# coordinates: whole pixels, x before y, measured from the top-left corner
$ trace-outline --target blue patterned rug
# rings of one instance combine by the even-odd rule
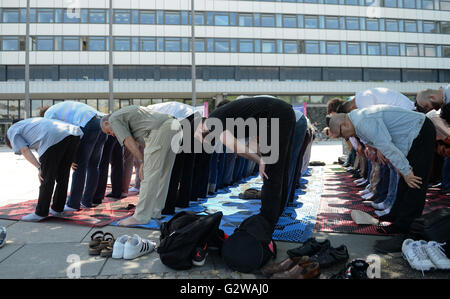
[[[273,239],[278,241],[295,242],[303,242],[311,238],[319,208],[323,187],[323,183],[322,179],[324,172],[323,167],[311,167],[311,175],[302,181],[306,186],[305,190],[298,189],[293,203],[288,205],[279,220],[275,228]],[[239,185],[223,189],[214,195],[207,198],[202,198],[195,202],[191,202],[189,207],[184,209],[177,209],[176,212],[185,211],[189,211],[196,212],[200,214],[209,214],[221,211],[223,215],[220,227],[226,234],[231,235],[243,220],[254,214],[258,214],[260,209],[260,200],[253,199],[249,200],[240,199],[238,195],[249,188],[261,189],[262,181],[260,177],[251,177],[243,181]],[[161,223],[169,220],[174,216],[165,216],[158,221],[152,220],[149,224],[137,226],[143,228],[159,230]],[[117,226],[117,221],[111,224]]]

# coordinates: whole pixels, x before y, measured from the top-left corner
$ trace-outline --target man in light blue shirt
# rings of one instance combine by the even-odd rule
[[[354,110],[348,114],[337,114],[332,116],[330,122],[330,131],[337,136],[346,138],[357,136],[366,141],[368,145],[374,147],[384,155],[401,174],[397,192],[397,198],[389,214],[380,218],[394,223],[381,231],[387,233],[405,233],[409,231],[409,227],[414,219],[421,216],[425,202],[425,197],[427,189],[430,170],[436,141],[434,124],[424,114],[408,110],[403,108],[384,105],[378,105],[367,108]]]
[[[70,211],[91,207],[95,191],[96,191],[99,178],[99,166],[104,145],[107,136],[101,131],[100,124],[100,118],[102,114],[88,105],[83,103],[71,101],[65,101],[47,108],[41,109],[41,114],[47,119],[57,119],[81,128],[84,134],[84,138],[81,141],[73,167],[72,184],[69,196],[65,210]]]
[[[38,221],[43,219],[48,216],[49,210],[55,216],[60,216],[63,211],[67,196],[67,191],[70,172],[70,166],[72,163],[81,138],[83,134],[82,130],[78,127],[61,121],[42,118],[31,118],[16,123],[11,126],[7,132],[6,141],[7,146],[13,149],[16,154],[21,154],[33,165],[38,169],[38,176],[41,183],[38,202],[35,213],[24,216],[21,220],[28,221]],[[38,160],[31,151],[32,148],[38,152]],[[53,203],[50,210],[51,194],[53,193]],[[57,184],[54,193],[53,192],[55,181]]]

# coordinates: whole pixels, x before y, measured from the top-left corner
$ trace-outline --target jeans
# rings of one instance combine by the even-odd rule
[[[103,146],[105,141],[105,134],[101,131],[100,124],[100,117],[95,116],[87,123],[85,127],[81,128],[84,134],[79,145],[75,161],[77,168],[72,175],[72,184],[70,194],[67,203],[68,206],[75,209],[79,209],[81,200],[86,203],[91,202],[97,187],[99,176],[99,166],[101,158]]]
[[[226,154],[224,153],[218,153],[218,170],[217,177],[216,190],[224,188],[224,175],[226,167]]]
[[[41,166],[43,180],[40,185],[39,190],[39,197],[35,212],[39,216],[44,217],[48,216],[51,201],[53,192],[53,198],[52,209],[57,212],[63,212],[67,197],[67,192],[70,173],[70,167],[75,155],[80,142],[80,137],[70,135],[58,143],[50,147],[39,159]],[[56,182],[56,189],[54,187]]]
[[[237,157],[238,156],[234,153],[225,153],[226,166],[224,174],[224,185],[228,186],[233,184],[233,174]]]
[[[384,165],[380,163],[380,170],[379,172],[380,180],[377,186],[376,191],[377,196],[379,200],[380,201],[384,201],[386,198],[389,191],[390,181],[390,169],[388,165]]]
[[[396,199],[397,191],[398,184],[400,177],[393,165],[390,163],[388,164],[389,170],[389,187],[387,195],[385,200],[384,203],[386,207],[391,208],[393,205]]]
[[[287,202],[291,201],[291,198],[293,198],[296,186],[294,186],[295,174],[301,149],[305,138],[306,133],[307,123],[305,116],[302,116],[296,123],[295,127],[294,138],[292,142],[292,150],[289,168],[289,187],[288,198]]]

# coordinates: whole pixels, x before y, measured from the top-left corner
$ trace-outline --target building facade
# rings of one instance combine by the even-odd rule
[[[360,90],[379,86],[391,88],[412,97],[421,89],[438,88],[450,81],[450,0],[195,0],[195,50],[197,103],[225,98],[232,99],[242,94],[269,94],[278,96],[294,105],[308,103],[308,108],[324,107],[329,99],[337,96],[345,98]],[[36,116],[38,107],[64,100],[80,100],[107,114],[109,93],[110,27],[112,39],[114,110],[129,104],[143,105],[170,100],[178,100],[191,104],[192,91],[191,74],[192,63],[191,44],[191,0],[112,0],[112,11],[109,0],[30,0],[29,29],[29,68],[30,113],[25,115],[25,81],[27,10],[27,0],[0,0],[0,123],[0,138],[12,121],[29,115]]]

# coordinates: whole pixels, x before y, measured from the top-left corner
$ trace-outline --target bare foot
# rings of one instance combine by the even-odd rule
[[[142,223],[137,221],[134,217],[130,217],[126,219],[119,222],[118,223],[119,226],[133,226],[146,224],[147,223]]]

